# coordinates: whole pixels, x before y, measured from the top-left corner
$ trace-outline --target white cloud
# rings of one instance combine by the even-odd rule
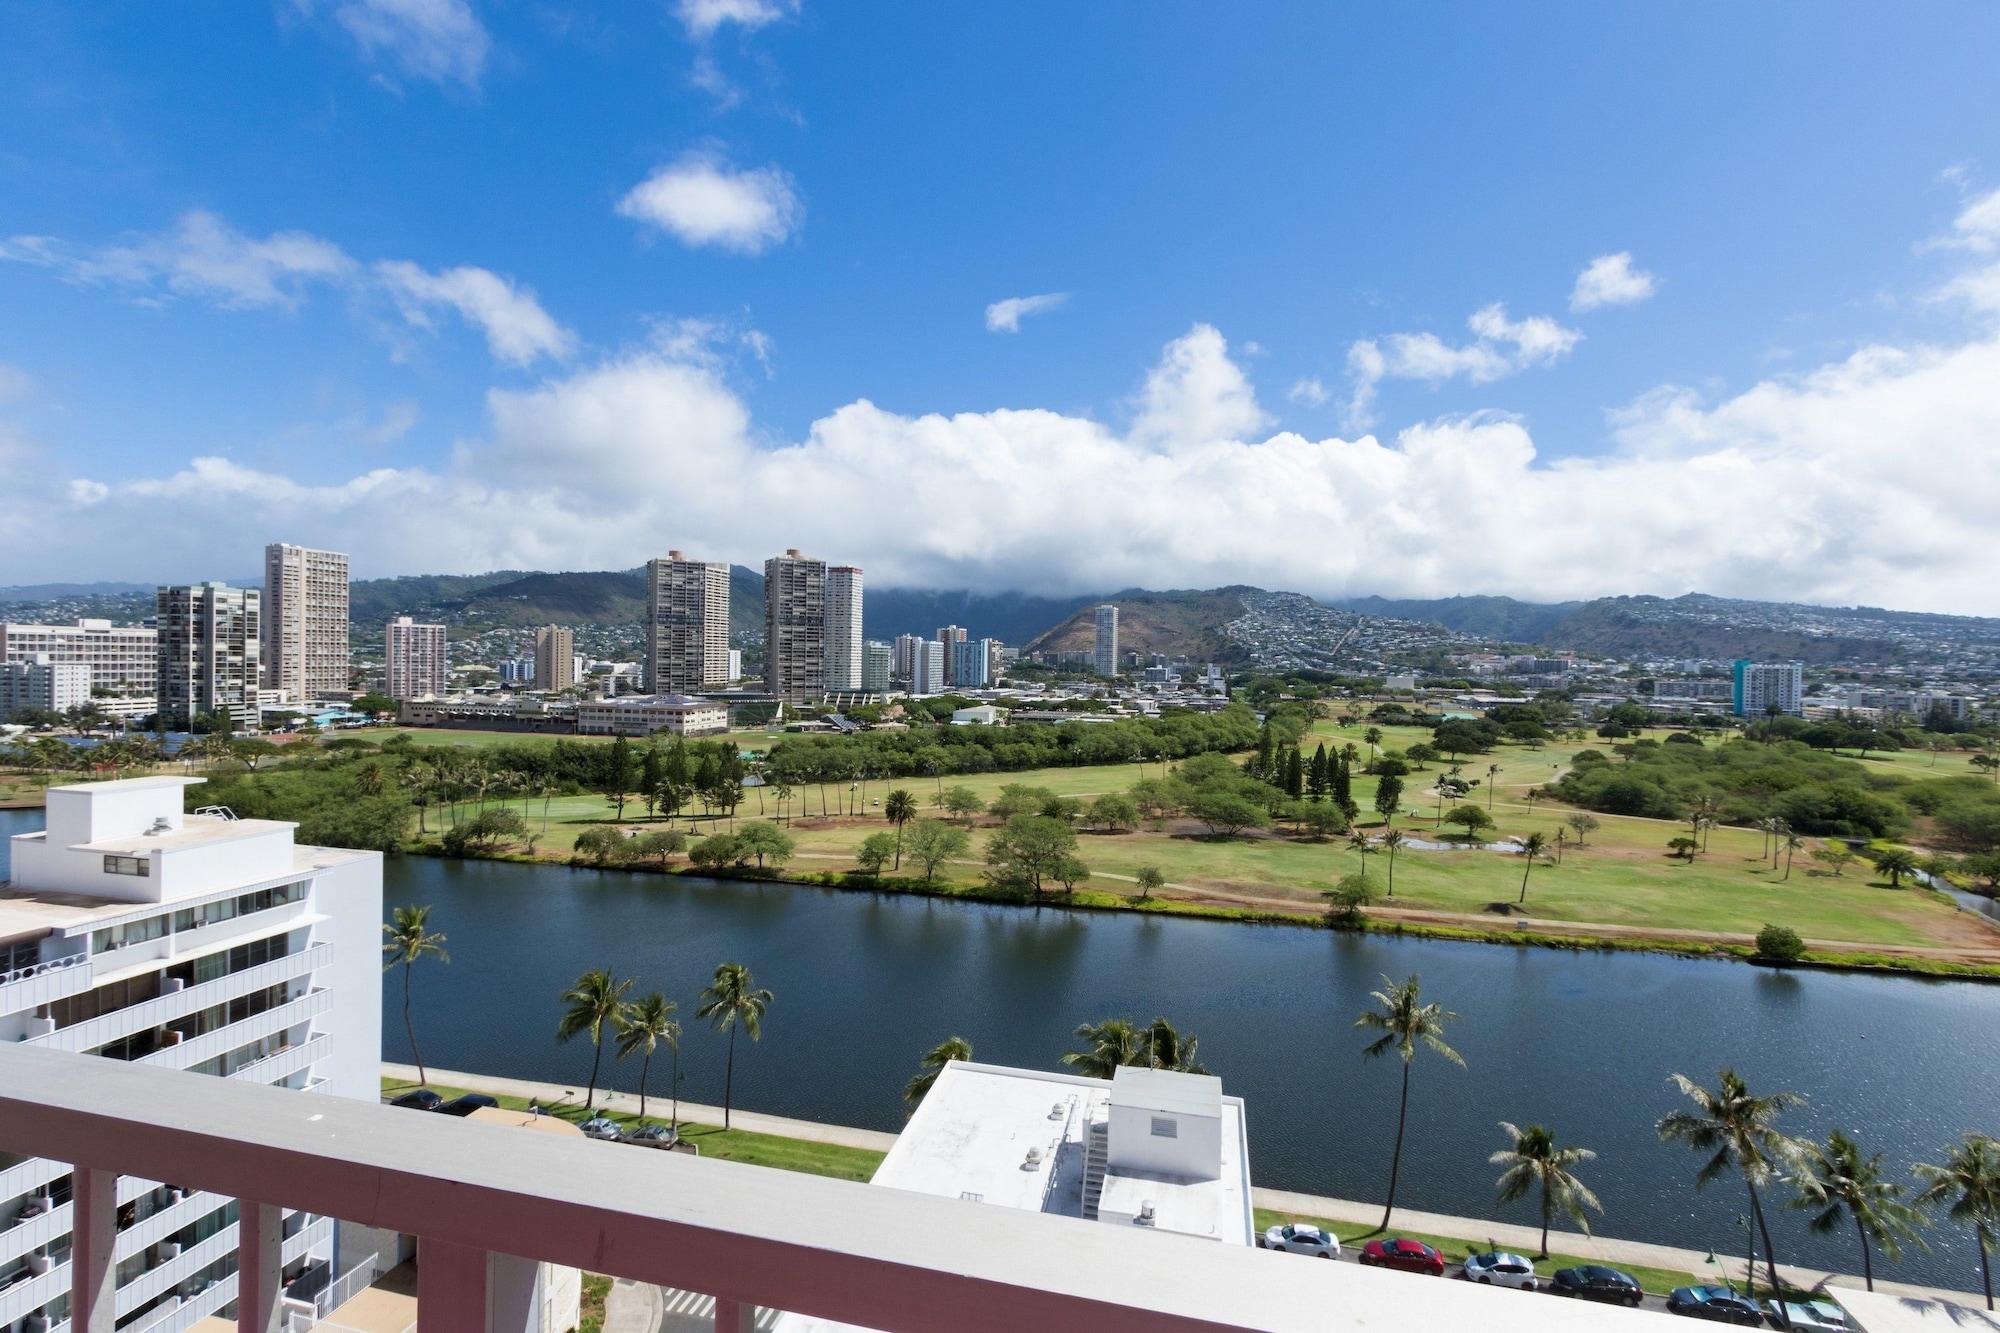
[[[1979,254],[1990,254],[2000,251],[2000,188],[1970,199],[1955,217],[1951,234],[1930,244],[1966,250]]]
[[[1163,447],[1242,438],[1267,426],[1270,420],[1258,404],[1248,378],[1230,357],[1226,340],[1213,326],[1199,323],[1186,335],[1168,344],[1158,365],[1149,374],[1138,399],[1130,437],[1137,444]]]
[[[1296,381],[1287,392],[1288,399],[1295,403],[1315,407],[1324,405],[1331,396],[1319,376],[1309,376]]]
[[[2000,259],[1992,258],[2000,252],[2000,188],[1970,199],[1955,217],[1951,234],[1925,243],[1920,249],[1955,249],[1981,258],[1930,294],[1933,299],[1962,304],[1982,314],[2000,314]]]
[[[415,402],[399,401],[386,404],[378,420],[360,426],[355,433],[361,443],[372,446],[380,446],[396,442],[409,433],[421,418],[421,409]]]
[[[691,36],[699,40],[707,39],[723,26],[733,24],[747,30],[756,30],[797,11],[797,0],[678,0],[673,9]]]
[[[620,215],[657,227],[691,246],[712,245],[745,254],[756,254],[794,234],[805,212],[789,176],[775,167],[738,171],[713,154],[695,151],[656,171],[626,194],[616,207]]]
[[[390,62],[410,77],[476,89],[490,53],[490,36],[465,0],[343,0],[333,11],[333,17],[371,59]]]
[[[1522,370],[1549,365],[1567,355],[1582,338],[1582,334],[1542,315],[1512,321],[1501,303],[1493,303],[1474,312],[1466,321],[1475,341],[1461,345],[1449,344],[1433,333],[1395,333],[1380,339],[1362,339],[1350,345],[1347,362],[1353,386],[1345,415],[1349,429],[1361,430],[1372,424],[1379,382],[1386,378],[1421,380],[1434,385],[1460,376],[1475,384],[1489,383]]]
[[[1658,281],[1652,273],[1634,268],[1630,252],[1619,252],[1594,258],[1577,277],[1570,300],[1570,310],[1582,312],[1608,306],[1633,305],[1649,299],[1657,291]]]
[[[1018,332],[1021,318],[1057,309],[1068,302],[1070,293],[1055,292],[1028,296],[1006,298],[988,305],[985,310],[985,324],[988,331],[1014,333]]]
[[[375,265],[376,273],[407,321],[420,328],[430,328],[430,310],[439,306],[449,307],[483,330],[494,357],[521,366],[544,356],[562,360],[575,353],[576,335],[556,322],[540,305],[533,292],[483,268],[462,266],[433,273],[406,261],[386,261]]]

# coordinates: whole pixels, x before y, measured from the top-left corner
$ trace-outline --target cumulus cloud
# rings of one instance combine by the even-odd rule
[[[1294,403],[1315,407],[1324,405],[1330,398],[1329,392],[1322,381],[1318,376],[1310,376],[1297,380],[1287,392],[1287,398]]]
[[[1068,301],[1070,295],[1064,291],[1019,297],[1006,298],[990,304],[985,308],[985,324],[988,331],[1014,333],[1019,332],[1021,318],[1057,309]]]
[[[1984,314],[2000,314],[2000,257],[2000,205],[2000,188],[1969,200],[1956,216],[1950,234],[1927,243],[1923,248],[1963,251],[1978,258],[1932,294],[1934,299],[1959,303]]]
[[[465,0],[345,0],[334,8],[333,17],[370,59],[390,64],[409,77],[476,89],[490,53],[491,37]]]
[[[460,266],[433,272],[409,262],[390,260],[364,266],[331,241],[300,231],[279,231],[260,238],[243,234],[214,213],[197,210],[184,214],[169,231],[96,246],[79,246],[53,237],[24,235],[0,239],[0,259],[44,267],[75,284],[122,288],[141,301],[156,303],[174,297],[206,300],[231,309],[298,308],[315,287],[337,287],[365,299],[389,299],[407,326],[431,330],[437,310],[452,309],[483,332],[496,359],[522,365],[544,356],[563,360],[574,352],[577,338],[543,310],[532,291],[482,267]]]
[[[1457,377],[1482,385],[1526,369],[1547,366],[1565,357],[1582,338],[1582,334],[1542,315],[1510,320],[1503,304],[1494,303],[1477,310],[1466,320],[1474,341],[1454,345],[1431,333],[1395,333],[1381,339],[1362,339],[1350,345],[1347,362],[1353,387],[1346,413],[1349,429],[1364,429],[1373,422],[1373,409],[1380,381],[1386,378],[1420,380],[1434,385]]]
[[[1633,305],[1647,300],[1656,292],[1658,284],[1654,275],[1634,267],[1630,251],[1598,256],[1579,273],[1570,298],[1570,310],[1582,312],[1608,306]]]
[[[751,32],[796,12],[797,0],[677,0],[673,10],[691,36],[704,41],[725,25],[734,25]]]
[[[618,214],[655,227],[691,246],[715,246],[745,254],[757,254],[791,236],[802,222],[804,210],[790,177],[778,167],[736,170],[715,154],[697,151],[658,169],[626,194],[617,205]]]

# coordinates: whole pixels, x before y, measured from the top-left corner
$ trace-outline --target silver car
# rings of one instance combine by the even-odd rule
[[[632,1145],[660,1149],[671,1149],[678,1143],[678,1134],[676,1129],[667,1125],[649,1124],[624,1135],[622,1141]]]
[[[1270,1227],[1258,1240],[1259,1247],[1332,1259],[1341,1256],[1340,1240],[1330,1232],[1317,1226],[1300,1223],[1288,1223]]]
[[[1469,1256],[1463,1263],[1463,1275],[1467,1280],[1486,1284],[1503,1286],[1526,1291],[1537,1291],[1538,1281],[1533,1263],[1524,1257],[1508,1252],[1494,1251]]]
[[[582,1123],[579,1127],[584,1134],[593,1139],[612,1142],[618,1142],[623,1136],[623,1132],[617,1123],[607,1117],[599,1115]]]

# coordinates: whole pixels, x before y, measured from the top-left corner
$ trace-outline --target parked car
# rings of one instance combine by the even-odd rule
[[[1369,1241],[1358,1260],[1364,1265],[1379,1266],[1410,1272],[1441,1276],[1446,1266],[1443,1256],[1433,1247],[1413,1239],[1397,1237]]]
[[[1508,1252],[1493,1251],[1467,1257],[1462,1266],[1463,1275],[1467,1280],[1532,1292],[1538,1288],[1537,1276],[1533,1263],[1524,1257]]]
[[[616,1142],[622,1139],[623,1131],[617,1123],[604,1116],[600,1115],[584,1122],[579,1127],[585,1135],[593,1139],[612,1142]]]
[[[427,1088],[418,1088],[393,1099],[389,1105],[395,1107],[431,1111],[435,1111],[445,1104],[445,1099],[439,1094]]]
[[[678,1141],[678,1133],[675,1127],[656,1124],[649,1124],[622,1136],[622,1142],[638,1146],[662,1149],[671,1149]]]
[[[469,1116],[475,1110],[498,1107],[498,1103],[495,1098],[483,1094],[467,1093],[435,1107],[436,1111],[443,1114],[461,1117]]]
[[[1259,1247],[1332,1259],[1339,1257],[1342,1251],[1339,1239],[1331,1233],[1317,1226],[1300,1223],[1289,1223],[1270,1227],[1258,1240]]]
[[[1846,1333],[1851,1327],[1843,1310],[1830,1301],[1784,1302],[1768,1300],[1763,1303],[1764,1312],[1772,1327],[1789,1330],[1836,1330]]]
[[[1643,1292],[1637,1280],[1622,1271],[1599,1265],[1585,1265],[1558,1270],[1553,1276],[1552,1289],[1558,1294],[1637,1306],[1643,1301]]]
[[[1751,1300],[1721,1286],[1703,1285],[1677,1288],[1668,1297],[1667,1308],[1670,1313],[1711,1321],[1751,1327],[1763,1327],[1763,1317],[1757,1305]]]

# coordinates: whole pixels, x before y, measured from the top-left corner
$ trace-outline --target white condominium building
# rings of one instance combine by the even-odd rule
[[[863,689],[863,572],[859,567],[837,566],[827,570],[825,590],[825,684],[828,691],[847,692]]]
[[[1100,676],[1113,677],[1119,674],[1119,609],[1116,605],[1102,604],[1094,609],[1094,645],[1092,661],[1095,673]]]
[[[0,722],[9,721],[17,714],[30,709],[59,714],[89,702],[91,697],[91,669],[82,663],[54,662],[44,653],[24,661],[0,663]]]
[[[390,698],[401,700],[442,696],[447,692],[449,675],[446,627],[440,624],[419,624],[408,616],[400,616],[388,623],[385,630],[385,690]]]
[[[204,713],[227,713],[235,729],[253,728],[260,718],[261,660],[261,598],[258,591],[215,582],[159,588],[156,594],[158,638],[158,710],[170,727],[185,728]]]
[[[82,619],[70,625],[49,625],[0,623],[0,662],[20,662],[44,655],[53,663],[83,663],[91,668],[91,689],[108,691],[117,696],[151,698],[156,694],[158,671],[156,630],[145,627],[116,626],[104,619]]]
[[[895,651],[890,644],[877,641],[866,641],[863,646],[863,660],[860,687],[863,691],[880,694],[889,691],[891,684]]]
[[[349,568],[346,554],[274,542],[266,547],[263,602],[264,688],[284,690],[290,703],[346,695],[349,683]]]
[[[765,676],[767,689],[782,703],[818,703],[826,692],[826,597],[827,567],[823,561],[806,558],[795,548],[765,562]]]
[[[687,694],[721,686],[734,678],[728,641],[730,613],[730,579],[728,563],[691,560],[675,549],[665,557],[648,561],[648,633],[644,680],[646,690],[664,694]]]
[[[1732,664],[1732,711],[1739,717],[1760,718],[1772,712],[1798,716],[1803,713],[1803,664],[1797,661],[1760,663],[1741,658]]]
[[[919,696],[934,695],[944,692],[946,685],[946,667],[948,656],[945,643],[934,640],[919,642],[913,650],[910,694]]]
[[[45,830],[12,838],[12,883],[0,892],[0,1045],[73,1052],[317,1094],[376,1101],[380,1066],[382,865],[380,854],[297,846],[291,823],[183,814],[184,790],[202,779],[152,777],[49,788]],[[116,1181],[115,1318],[130,1333],[187,1329],[236,1297],[237,1209],[232,1198],[168,1182],[122,1177]],[[0,1329],[66,1330],[71,1282],[71,1168],[61,1161],[0,1152]],[[340,1275],[361,1255],[343,1255],[339,1224],[327,1218],[287,1211],[282,1224],[282,1275],[302,1293]],[[310,1299],[288,1308],[313,1312]]]

